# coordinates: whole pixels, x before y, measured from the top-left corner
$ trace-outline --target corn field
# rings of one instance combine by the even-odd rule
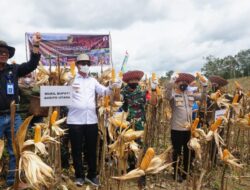
[[[41,123],[36,123],[33,127],[34,132],[31,136],[27,136],[27,129],[32,116],[26,118],[16,135],[13,139],[17,161],[17,167],[15,189],[18,183],[23,182],[28,183],[31,189],[91,189],[114,190],[141,189],[212,190],[250,189],[250,170],[249,166],[250,158],[250,102],[249,85],[240,87],[244,95],[240,101],[227,102],[222,95],[213,100],[217,105],[223,105],[228,109],[224,117],[209,121],[208,125],[197,128],[198,120],[194,120],[191,127],[192,136],[188,144],[190,149],[195,154],[192,166],[189,170],[187,179],[181,183],[173,180],[172,153],[170,138],[170,124],[171,110],[164,94],[165,85],[161,80],[157,91],[151,94],[153,98],[146,104],[146,120],[143,131],[135,131],[133,122],[126,122],[127,114],[123,112],[117,113],[118,108],[122,105],[122,101],[115,101],[119,95],[119,89],[113,89],[112,95],[98,98],[99,133],[98,146],[98,170],[101,186],[97,188],[87,185],[78,188],[73,182],[74,175],[72,167],[67,171],[62,171],[60,159],[60,138],[68,132],[60,127],[65,122],[66,118],[60,118],[60,108],[50,108],[47,115]],[[68,82],[67,71],[74,75],[73,66],[70,71],[62,67],[50,72],[40,66],[35,85],[46,85],[63,84]],[[114,77],[114,72],[110,70],[104,72],[98,80],[104,85]],[[127,171],[129,164],[128,159],[131,153],[135,156],[137,161],[135,169]],[[227,91],[234,96],[238,88],[232,83]],[[141,84],[142,88],[149,88],[151,79],[146,78]],[[144,175],[146,179],[146,186],[141,186],[139,181]],[[4,141],[1,141],[1,157],[4,150]],[[178,160],[177,166],[181,166],[182,158]],[[12,108],[12,115],[16,112],[13,103]]]

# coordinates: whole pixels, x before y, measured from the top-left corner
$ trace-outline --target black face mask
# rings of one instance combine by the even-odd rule
[[[132,90],[133,88],[133,90],[137,88],[138,84],[139,83],[128,83],[128,85]]]
[[[186,84],[180,84],[179,89],[183,92],[187,89],[188,85]]]

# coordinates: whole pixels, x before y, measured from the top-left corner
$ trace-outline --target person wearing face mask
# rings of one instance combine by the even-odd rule
[[[107,95],[111,94],[113,87],[120,87],[120,84],[116,83],[112,83],[108,88],[102,85],[94,78],[89,76],[89,73],[91,64],[89,56],[86,54],[81,54],[77,57],[76,64],[78,71],[71,85],[73,89],[72,96],[73,101],[71,106],[68,106],[67,123],[69,130],[69,135],[71,146],[73,160],[73,164],[75,171],[75,183],[77,186],[81,186],[84,184],[85,180],[95,186],[99,186],[99,179],[97,178],[96,167],[96,154],[97,146],[98,124],[98,120],[96,110],[96,95]],[[85,178],[85,172],[84,172],[82,156],[83,150],[83,145],[86,149],[88,169],[87,175]]]
[[[122,88],[121,93],[124,103],[122,107],[122,109],[126,112],[128,112],[128,115],[127,120],[131,122],[132,121],[134,121],[135,125],[135,130],[144,130],[143,123],[144,125],[145,119],[145,113],[146,95],[146,91],[142,90],[138,83],[140,81],[144,74],[142,71],[138,71],[136,70],[134,71],[129,71],[123,74],[123,79],[122,79],[127,85]]]
[[[189,155],[191,151],[189,151],[187,144],[190,139],[191,134],[190,129],[192,122],[192,108],[194,101],[200,99],[201,95],[194,95],[192,91],[188,90],[188,85],[196,79],[193,75],[186,73],[174,73],[171,77],[170,81],[166,87],[166,98],[169,100],[172,111],[171,124],[171,140],[173,147],[173,154],[172,156],[174,164],[173,163],[174,169],[174,179],[178,181],[178,182],[182,182],[187,176],[183,172],[182,176],[180,170],[177,171],[177,161],[179,156],[183,155],[183,159],[184,171],[188,174],[188,169],[191,165],[188,165],[189,161]],[[178,165],[181,167],[181,160]]]
[[[124,103],[123,102],[122,109],[123,111],[128,112],[128,115],[127,120],[133,124],[134,130],[144,130],[144,124],[146,120],[145,114],[145,108],[147,100],[146,99],[146,90],[142,90],[139,84],[139,80],[140,81],[144,74],[142,71],[134,70],[133,71],[129,71],[123,74],[123,79],[122,77],[123,82],[127,84],[122,88],[121,93],[122,98]],[[135,156],[136,155],[130,154],[128,158],[128,160],[129,166],[128,171],[130,171],[136,167],[137,161],[137,160]],[[138,183],[139,187],[145,187],[146,183],[146,179],[145,176],[139,178]],[[146,151],[147,147],[145,147],[145,145],[141,140],[137,140],[137,142],[142,148],[144,153]],[[151,87],[152,90],[155,90],[157,85],[155,82]]]
[[[9,170],[6,182],[7,186],[12,186],[14,183],[14,171],[16,166],[16,162],[15,157],[12,146],[11,131],[10,123],[11,123],[10,109],[10,105],[13,100],[17,104],[19,104],[19,98],[18,79],[26,75],[36,69],[40,59],[39,47],[41,36],[39,33],[35,33],[32,38],[33,48],[31,52],[30,60],[28,62],[20,64],[11,64],[7,63],[8,59],[12,58],[15,53],[15,48],[10,46],[4,41],[0,40],[0,141],[5,137],[7,140],[7,150],[9,154]],[[16,133],[22,122],[21,115],[17,112],[21,111],[17,109],[15,117],[14,129]]]

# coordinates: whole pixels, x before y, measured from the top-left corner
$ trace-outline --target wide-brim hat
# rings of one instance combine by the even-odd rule
[[[6,48],[8,50],[9,54],[9,58],[13,57],[15,53],[15,48],[10,46],[8,46],[8,44],[4,41],[0,40],[0,47]]]
[[[178,73],[178,77],[176,81],[175,80],[176,84],[178,82],[185,82],[189,84],[193,82],[195,79],[195,78],[192,74],[186,73]]]
[[[140,81],[144,74],[144,72],[137,70],[133,70],[135,71],[129,71],[123,74],[123,76],[122,80],[126,83],[127,83],[131,80],[136,80]]]
[[[217,76],[213,75],[215,76],[211,76],[210,75],[209,80],[212,84],[213,85],[219,85],[217,86],[222,87],[228,84],[228,81],[225,79],[219,76]]]

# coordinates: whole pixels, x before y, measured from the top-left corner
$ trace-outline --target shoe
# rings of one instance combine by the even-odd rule
[[[98,187],[100,185],[99,180],[97,177],[90,178],[86,177],[85,180],[94,186]]]
[[[84,179],[82,178],[76,178],[75,182],[74,180],[75,185],[79,186],[79,187],[83,186],[84,182]]]

